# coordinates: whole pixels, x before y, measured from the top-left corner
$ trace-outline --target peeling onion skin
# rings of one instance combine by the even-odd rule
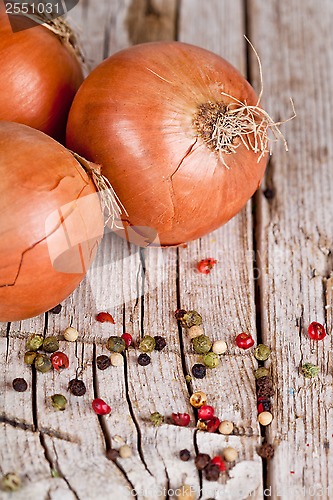
[[[48,29],[41,26],[36,26],[13,33],[3,2],[0,3],[0,120],[13,121],[27,125],[42,131],[64,144],[66,124],[69,110],[75,94],[83,80],[83,74],[81,66],[76,56]],[[23,17],[14,16],[16,22],[26,26],[30,21]]]
[[[66,298],[77,286],[84,277],[95,254],[103,233],[104,221],[98,194],[92,181],[72,155],[66,148],[41,132],[21,124],[0,122],[0,321],[17,321],[38,315],[52,308]]]
[[[236,153],[222,155],[229,171],[216,152],[211,150],[197,134],[193,121],[199,106],[209,101],[229,103],[231,99],[221,95],[222,91],[249,105],[257,105],[257,97],[252,87],[235,68],[222,58],[204,49],[180,42],[153,42],[134,46],[114,54],[94,69],[81,86],[73,102],[68,119],[66,140],[67,146],[92,161],[102,165],[102,173],[108,178],[128,213],[123,219],[123,227],[140,226],[139,230],[126,234],[128,238],[142,246],[150,243],[148,235],[152,228],[156,230],[159,242],[163,246],[179,245],[198,238],[218,228],[240,211],[259,186],[265,170],[267,159],[266,153],[258,163],[258,155],[241,144]],[[127,235],[139,233],[136,240]]]

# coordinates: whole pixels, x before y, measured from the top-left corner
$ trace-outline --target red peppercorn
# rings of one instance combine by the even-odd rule
[[[238,334],[235,341],[237,346],[240,348],[245,350],[246,349],[251,348],[254,344],[254,340],[251,335],[244,332]]]
[[[326,333],[325,329],[323,325],[317,322],[313,322],[309,325],[308,329],[308,333],[309,337],[313,340],[321,340],[325,338],[326,334]]]
[[[213,407],[209,405],[202,405],[198,410],[198,417],[203,420],[208,420],[214,417],[214,411],[215,411]]]
[[[94,411],[97,415],[105,415],[110,413],[112,411],[111,410],[110,406],[101,399],[99,398],[95,398],[92,403],[92,407]]]
[[[171,417],[174,424],[180,426],[188,426],[190,421],[190,415],[186,413],[172,413]]]
[[[127,333],[125,333],[121,335],[121,338],[123,338],[125,342],[126,346],[127,347],[128,347],[133,343],[133,339],[131,334]]]
[[[212,458],[211,463],[218,465],[219,468],[221,472],[222,472],[226,471],[226,467],[225,463],[222,458],[223,457],[218,456],[214,456],[216,457]]]
[[[208,259],[204,259],[199,262],[198,261],[197,268],[198,272],[202,273],[203,274],[208,274],[212,271],[211,270],[217,262],[216,260],[211,258],[206,258]]]
[[[113,318],[110,313],[106,312],[101,312],[95,316],[97,321],[102,323],[107,322],[111,322],[109,323],[115,324],[115,322]]]
[[[58,372],[60,368],[68,368],[69,364],[69,360],[67,355],[63,352],[57,351],[52,354],[50,358],[53,366]]]
[[[217,417],[214,417],[206,421],[207,428],[207,432],[214,433],[218,428],[221,422],[220,421]]]

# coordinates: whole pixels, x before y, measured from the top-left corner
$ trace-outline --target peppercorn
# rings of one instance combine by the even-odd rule
[[[35,351],[27,351],[24,356],[24,363],[28,365],[32,365],[33,364],[35,359],[37,355],[37,352]]]
[[[56,352],[59,348],[59,343],[56,337],[54,336],[49,336],[44,339],[42,347],[43,350],[50,353]]]
[[[180,451],[179,456],[180,460],[184,461],[188,461],[190,459],[191,455],[190,451],[186,449],[184,449]]]
[[[261,445],[257,452],[259,456],[267,460],[269,460],[273,458],[274,456],[274,448],[271,444],[267,443],[265,443]]]
[[[195,465],[198,470],[203,470],[209,463],[211,459],[211,458],[208,454],[204,453],[198,453],[196,457],[195,458]]]
[[[260,398],[264,398],[266,399],[270,397],[274,396],[274,390],[271,386],[265,385],[264,385],[257,388],[257,397]]]
[[[271,377],[269,376],[262,376],[256,380],[257,387],[268,386],[266,387],[271,387],[273,386],[273,382]]]
[[[220,355],[225,353],[227,350],[227,344],[225,341],[221,340],[216,340],[218,341],[214,341],[212,347],[212,351],[216,354]]]
[[[52,363],[50,359],[47,355],[43,354],[39,354],[35,357],[34,364],[36,370],[42,373],[45,373],[51,370],[52,366]]]
[[[118,367],[123,365],[124,363],[124,359],[121,353],[113,353],[115,352],[111,353],[110,360],[112,366]]]
[[[186,375],[185,378],[186,383],[189,383],[187,384],[191,383],[192,379],[193,378],[189,375]]]
[[[223,451],[223,457],[225,461],[229,462],[233,462],[237,459],[238,455],[238,452],[232,447],[226,447]]]
[[[259,368],[255,370],[254,374],[256,379],[259,379],[263,377],[269,376],[270,373],[268,369],[264,367],[259,367]]]
[[[123,351],[126,347],[126,343],[124,339],[120,337],[116,336],[112,336],[108,339],[106,347],[109,351],[113,352],[117,352],[119,353]]]
[[[301,368],[301,372],[303,373],[304,377],[309,378],[313,378],[317,376],[320,370],[319,371],[319,367],[311,363],[305,363]]]
[[[202,326],[194,325],[196,326],[193,326],[187,330],[187,336],[192,340],[197,337],[204,334],[204,330]]]
[[[180,319],[181,324],[183,327],[190,328],[193,326],[198,326],[202,325],[202,319],[201,315],[197,312],[193,310],[186,312]]]
[[[256,359],[260,361],[264,361],[267,360],[271,353],[271,351],[269,347],[263,344],[258,344],[254,351],[254,355]]]
[[[190,398],[190,404],[195,408],[199,408],[205,404],[206,404],[207,400],[207,396],[204,392],[200,391],[196,391],[198,392],[193,393]]]
[[[157,351],[161,351],[165,348],[167,343],[166,342],[165,338],[161,336],[156,336],[154,337],[155,343],[155,350]]]
[[[233,432],[234,426],[232,422],[225,420],[221,422],[218,429],[221,434],[225,435],[229,435]]]
[[[203,431],[207,431],[207,423],[204,421],[200,419],[197,422],[197,429]]]
[[[28,338],[26,342],[26,347],[27,351],[37,351],[43,344],[44,339],[43,336],[33,333]]]
[[[67,327],[64,332],[64,339],[67,341],[71,342],[75,342],[77,339],[79,335],[79,334],[78,330],[72,327]]]
[[[24,378],[15,378],[12,383],[13,389],[18,392],[24,392],[26,391],[28,386],[27,383]]]
[[[51,398],[52,402],[52,406],[58,411],[64,411],[66,407],[67,403],[67,401],[66,397],[61,394],[54,394]]]
[[[219,478],[220,472],[220,468],[217,464],[211,463],[207,465],[204,470],[205,472],[205,476],[206,480],[211,481],[217,481]]]
[[[125,444],[126,445],[122,445],[119,449],[119,454],[121,458],[130,458],[132,455],[132,450],[129,446]]]
[[[201,354],[205,354],[209,352],[211,348],[212,344],[212,341],[205,335],[201,335],[192,339],[192,344],[194,349],[196,353]]]
[[[68,389],[71,393],[72,394],[76,396],[83,396],[86,392],[86,387],[84,382],[83,381],[76,378],[71,380],[70,381],[68,385]]]
[[[143,353],[138,356],[138,364],[142,366],[146,366],[151,363],[151,359],[149,355],[145,353]]]
[[[194,364],[192,368],[192,373],[195,378],[202,379],[206,376],[206,369],[205,365],[201,364],[197,363],[199,364]]]
[[[103,370],[107,369],[111,364],[110,358],[108,356],[104,355],[101,355],[96,358],[96,364],[98,369]]]
[[[160,426],[163,422],[165,417],[158,412],[155,412],[150,415],[150,420],[154,425],[155,426]]]
[[[19,476],[17,474],[13,472],[9,472],[2,477],[1,480],[0,484],[3,491],[12,492],[19,490],[21,487],[21,480]]]
[[[186,310],[182,309],[177,309],[174,314],[176,319],[180,321],[187,312]]]
[[[273,417],[271,413],[267,411],[264,411],[258,415],[258,421],[262,426],[266,426],[270,424],[272,421]]]
[[[62,309],[62,306],[63,305],[59,304],[57,305],[48,311],[48,312],[56,315],[60,313]]]
[[[149,335],[145,335],[141,340],[139,344],[139,350],[144,353],[148,353],[152,352],[155,348],[156,343],[154,337],[153,337]]]
[[[106,456],[107,458],[112,461],[116,461],[119,457],[119,451],[113,448],[112,448],[108,450],[107,449]]]
[[[209,352],[203,356],[203,362],[205,366],[212,369],[217,367],[219,363],[219,359],[218,355],[213,352]]]

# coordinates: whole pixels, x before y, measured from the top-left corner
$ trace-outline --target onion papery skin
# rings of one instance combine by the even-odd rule
[[[41,132],[21,124],[0,122],[0,321],[15,321],[35,316],[48,310],[62,301],[74,290],[85,275],[95,254],[103,233],[104,221],[98,193],[91,179],[69,151],[63,146]]]
[[[102,173],[108,178],[129,214],[123,216],[124,234],[139,236],[134,242],[144,246],[152,242],[149,233],[157,233],[157,242],[163,246],[174,246],[199,238],[219,227],[240,211],[259,186],[267,163],[267,153],[258,161],[259,154],[249,150],[241,142],[235,154],[222,154],[211,150],[199,135],[193,121],[200,106],[208,102],[227,104],[235,101],[221,94],[224,92],[249,105],[258,105],[258,99],[253,89],[240,73],[224,59],[202,48],[179,42],[152,42],[131,47],[113,55],[96,67],[83,83],[75,97],[69,115],[66,138],[67,146],[102,166]]]
[[[50,30],[39,24],[24,30],[25,26],[31,25],[31,21],[25,17],[13,16],[17,27],[22,25],[22,30],[13,32],[3,2],[0,3],[0,120],[12,121],[24,124],[42,131],[59,141],[64,143],[67,118],[70,107],[75,94],[83,80],[83,74],[81,64],[73,51]]]

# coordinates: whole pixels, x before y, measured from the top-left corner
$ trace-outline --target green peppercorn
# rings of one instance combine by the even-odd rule
[[[51,353],[56,352],[58,349],[59,351],[59,343],[58,339],[54,336],[49,336],[44,339],[43,345],[42,347],[44,351]]]
[[[51,398],[52,402],[52,406],[58,411],[64,411],[66,407],[67,403],[67,401],[66,397],[61,394],[54,394]]]
[[[34,365],[37,371],[44,373],[50,371],[52,367],[52,363],[48,356],[44,354],[38,354],[35,359],[34,361]]]
[[[301,367],[301,371],[306,378],[313,378],[317,376],[319,372],[319,367],[311,363],[306,363]]]
[[[192,339],[192,344],[194,349],[196,353],[201,354],[205,354],[209,352],[211,348],[212,344],[212,341],[208,337],[204,335],[199,336]]]
[[[139,346],[139,350],[142,352],[147,353],[152,352],[155,348],[156,342],[153,336],[145,335],[141,340]]]
[[[27,351],[37,351],[42,345],[44,340],[43,336],[33,333],[28,338],[26,342],[26,347]]]
[[[255,374],[255,378],[258,379],[264,377],[269,376],[270,373],[268,369],[264,367],[260,367],[253,373]]]
[[[154,425],[155,426],[160,426],[163,422],[165,417],[158,412],[155,412],[150,415],[150,420]]]
[[[21,487],[21,480],[19,476],[15,473],[13,472],[9,472],[2,477],[0,482],[1,488],[3,491],[12,492],[19,490]]]
[[[219,362],[219,356],[213,352],[209,352],[203,356],[203,364],[209,368],[214,368],[218,366]]]
[[[182,326],[186,328],[190,328],[193,326],[198,326],[202,325],[202,318],[200,314],[196,311],[192,310],[187,312],[180,318],[180,322]]]
[[[37,355],[37,352],[33,351],[27,351],[24,356],[24,363],[28,365],[32,365],[33,364],[35,359]]]
[[[258,344],[254,351],[254,355],[257,360],[262,361],[263,361],[267,360],[271,353],[271,352],[270,348],[266,345],[262,344]]]
[[[123,338],[116,336],[112,336],[108,339],[106,347],[109,351],[114,352],[120,353],[125,350],[126,346],[125,340]]]

